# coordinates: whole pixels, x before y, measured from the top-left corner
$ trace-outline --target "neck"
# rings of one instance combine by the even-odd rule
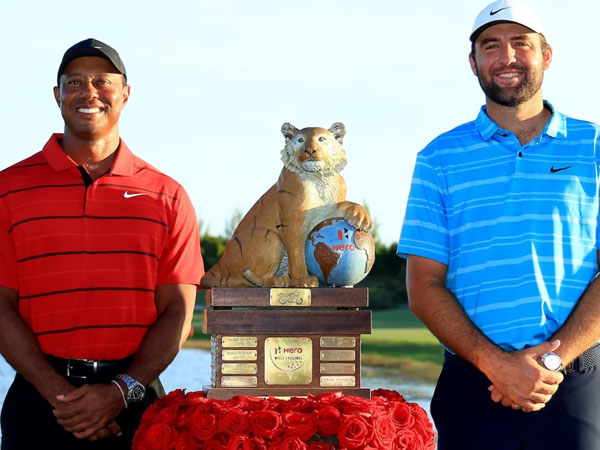
[[[62,139],[61,145],[66,154],[70,156],[76,163],[86,167],[93,179],[97,178],[108,172],[116,155],[120,142],[118,130],[110,135],[105,137],[99,138],[92,136],[80,136],[70,132],[67,128]]]
[[[523,145],[529,142],[540,134],[551,117],[551,112],[544,107],[541,91],[530,100],[522,104],[512,107],[501,105],[492,101],[488,97],[486,101],[486,111],[489,117],[499,126],[504,129],[512,131]]]

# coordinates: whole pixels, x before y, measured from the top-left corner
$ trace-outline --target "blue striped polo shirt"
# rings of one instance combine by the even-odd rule
[[[399,256],[416,255],[438,261],[448,266],[446,285],[454,294],[470,318],[488,338],[506,350],[518,350],[544,342],[561,326],[598,270],[597,251],[600,246],[598,222],[599,204],[599,127],[589,122],[573,119],[555,111],[549,103],[544,104],[553,111],[543,133],[522,147],[514,133],[502,129],[487,116],[484,105],[476,119],[439,136],[418,154],[404,222],[397,250]]]

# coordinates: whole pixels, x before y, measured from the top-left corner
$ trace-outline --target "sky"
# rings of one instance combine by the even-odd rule
[[[90,36],[101,40],[117,49],[126,66],[132,93],[121,119],[121,137],[136,154],[184,185],[205,228],[212,234],[221,234],[236,211],[245,213],[276,180],[281,169],[280,152],[285,142],[279,128],[287,121],[299,128],[311,126],[329,127],[335,122],[344,122],[347,132],[344,143],[349,163],[342,173],[348,185],[348,200],[367,205],[378,226],[379,237],[386,245],[398,241],[416,155],[436,135],[475,118],[485,99],[468,64],[469,36],[477,13],[490,2],[482,0],[408,2],[400,0],[342,1],[197,0],[90,2],[64,0],[4,1],[0,4],[2,69],[0,76],[4,99],[0,114],[0,125],[5,141],[0,157],[0,167],[5,168],[40,150],[53,132],[62,132],[63,123],[52,93],[61,56],[69,46]],[[530,0],[546,24],[546,36],[554,51],[553,65],[546,73],[542,93],[559,111],[574,117],[600,123],[600,63],[597,55],[600,3],[590,0]]]

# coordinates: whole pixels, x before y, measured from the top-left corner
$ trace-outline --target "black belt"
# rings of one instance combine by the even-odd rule
[[[567,366],[562,372],[567,373],[581,371],[597,365],[600,363],[600,344],[596,344],[584,352],[578,357],[570,363]]]
[[[133,360],[134,356],[132,355],[120,360],[94,360],[82,359],[60,358],[50,355],[45,355],[49,362],[59,374],[71,380],[79,380],[86,383],[98,383],[109,382],[118,375],[124,373],[130,365]]]

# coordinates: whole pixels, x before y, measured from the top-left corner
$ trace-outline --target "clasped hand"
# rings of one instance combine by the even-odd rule
[[[545,342],[533,347],[518,351],[497,353],[489,362],[486,374],[492,383],[489,389],[493,401],[502,403],[502,405],[516,409],[521,409],[526,412],[537,411],[543,408],[557,390],[559,385],[564,380],[564,375],[560,372],[551,371],[542,366],[539,356],[556,349],[560,346],[560,341]]]
[[[124,407],[120,394],[116,392],[116,388],[110,384],[95,384],[91,385],[84,385],[66,394],[57,396],[53,413],[60,425],[80,439],[88,439],[92,441],[102,438],[121,434],[121,429],[114,419]]]

